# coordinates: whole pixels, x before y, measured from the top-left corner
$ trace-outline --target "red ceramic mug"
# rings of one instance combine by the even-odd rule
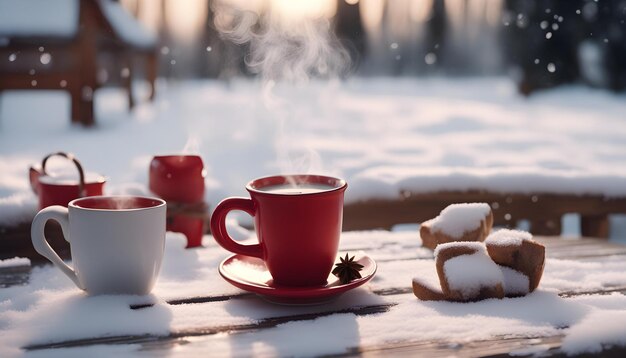
[[[204,200],[205,185],[204,181],[206,174],[203,162],[200,156],[196,155],[166,155],[164,156],[155,156],[150,163],[149,176],[149,187],[151,191],[166,201],[171,201],[185,203],[198,203]]]
[[[227,250],[239,254],[263,259],[276,284],[288,286],[313,286],[325,284],[336,258],[342,226],[344,193],[348,185],[345,180],[331,177],[314,175],[291,175],[266,177],[254,180],[247,184],[246,188],[252,198],[227,198],[218,204],[211,219],[211,230],[216,241]],[[236,242],[227,234],[225,221],[226,215],[233,210],[241,210],[254,217],[256,232],[259,240],[259,244],[245,245]]]
[[[204,200],[206,171],[201,157],[197,155],[184,155],[173,155],[155,156],[150,163],[149,176],[149,187],[152,192],[168,202],[168,213],[167,230],[184,234],[187,238],[189,248],[201,246],[204,232],[205,222],[204,218],[193,216],[180,212],[188,211],[198,207],[197,211],[202,211],[202,204]]]

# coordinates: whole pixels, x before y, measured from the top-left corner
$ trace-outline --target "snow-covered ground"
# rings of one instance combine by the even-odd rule
[[[69,96],[60,92],[6,92],[0,96],[0,223],[9,223],[30,218],[37,204],[27,182],[27,167],[54,150],[74,151],[87,169],[108,175],[107,193],[145,192],[149,161],[154,154],[193,152],[201,154],[208,169],[206,198],[213,204],[229,195],[245,195],[244,185],[253,178],[274,173],[317,172],[345,177],[349,184],[347,200],[394,196],[401,187],[419,191],[444,187],[490,186],[497,190],[557,190],[626,194],[626,97],[580,87],[559,88],[527,99],[519,97],[508,79],[486,79],[424,79],[420,80],[358,79],[296,87],[277,86],[273,88],[251,81],[161,83],[156,103],[144,103],[128,114],[124,94],[109,88],[96,93],[98,127],[88,129],[69,126]],[[262,332],[233,335],[228,341],[216,334],[176,348],[176,353],[256,354],[277,355],[336,353],[356,344],[373,345],[395,341],[443,338],[462,341],[505,335],[551,335],[565,332],[564,349],[571,352],[599,349],[601,343],[623,342],[625,296],[618,294],[560,298],[555,292],[626,284],[624,260],[607,258],[604,262],[549,259],[540,289],[527,297],[461,305],[449,303],[423,303],[410,294],[380,297],[362,287],[343,296],[333,305],[397,303],[387,314],[358,317],[347,314],[321,318],[311,322],[293,322]],[[216,265],[228,254],[206,236],[202,250],[184,250],[182,236],[168,232],[165,263],[153,295],[147,297],[109,296],[87,298],[53,267],[34,268],[29,283],[0,290],[0,356],[16,355],[21,345],[74,338],[141,333],[161,334],[190,327],[250,323],[266,315],[290,314],[291,310],[266,304],[254,297],[219,303],[173,306],[162,303],[166,299],[239,292],[218,277]],[[381,263],[376,279],[369,284],[370,290],[410,286],[411,277],[434,271],[432,260],[406,260]],[[371,232],[343,233],[341,241],[344,250],[396,240],[420,244],[416,228],[407,225],[401,233]],[[54,352],[62,356],[127,355],[140,354],[136,345],[60,350]],[[375,260],[432,255],[427,249],[381,245]],[[148,299],[158,303],[151,309],[128,312],[128,304]],[[626,238],[626,225],[613,225],[615,238]],[[26,265],[28,261],[17,258],[0,266]],[[232,226],[232,233],[247,238],[246,229]]]
[[[126,112],[126,96],[116,89],[103,89],[96,93],[97,127],[88,129],[69,126],[69,98],[64,92],[5,92],[0,97],[0,223],[11,223],[31,216],[35,206],[26,178],[28,164],[39,161],[47,153],[59,150],[75,152],[87,169],[105,174],[109,179],[107,193],[139,192],[145,190],[149,161],[154,154],[196,152],[201,154],[208,169],[207,198],[213,204],[229,195],[245,195],[244,185],[253,178],[271,174],[313,172],[341,176],[348,180],[347,200],[397,196],[399,188],[418,191],[442,189],[484,188],[525,192],[535,190],[582,193],[626,194],[626,97],[583,87],[565,87],[537,94],[529,99],[518,96],[511,81],[503,78],[461,79],[355,79],[344,82],[316,82],[300,86],[269,85],[247,80],[236,80],[231,82],[191,81],[160,83],[156,103],[142,103],[131,113]],[[613,219],[613,238],[626,238],[625,220]]]

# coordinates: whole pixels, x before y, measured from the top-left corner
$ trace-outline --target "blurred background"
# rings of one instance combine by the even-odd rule
[[[159,58],[155,69],[148,66],[131,66],[115,57],[98,52],[98,82],[124,82],[124,78],[148,71],[149,75],[173,79],[210,78],[228,79],[238,76],[251,76],[263,71],[250,65],[255,59],[254,48],[272,46],[272,42],[297,42],[291,50],[320,50],[310,46],[316,42],[336,44],[335,50],[342,47],[346,51],[344,65],[332,75],[348,76],[510,75],[523,95],[564,83],[577,82],[621,92],[626,86],[626,0],[321,0],[317,1],[263,0],[126,0],[114,1],[82,0],[83,4],[95,3],[94,9],[79,10],[75,0],[25,1],[1,0],[0,8],[0,71],[44,72],[49,68],[69,63],[59,47],[71,33],[70,25],[75,17],[88,18],[93,22],[105,12],[111,26],[104,26],[105,31],[122,33],[122,41],[132,46],[119,46],[114,39],[108,48],[120,47],[116,51],[152,52]],[[296,29],[297,37],[280,38],[285,32],[272,34],[270,25],[276,23]],[[331,42],[318,28],[306,29],[313,22],[329,27]],[[120,4],[124,11],[108,3]],[[27,82],[26,87],[42,86]],[[128,21],[131,15],[137,22]]]
[[[616,91],[624,90],[626,83],[626,1],[622,0],[393,0],[324,0],[314,1],[264,0],[189,0],[183,1],[161,0],[121,0],[122,5],[143,24],[159,37],[159,72],[163,77],[180,78],[205,77],[222,78],[253,75],[245,63],[250,49],[248,43],[238,44],[220,35],[219,23],[238,21],[216,10],[221,5],[228,4],[257,15],[257,24],[270,13],[292,18],[327,18],[334,33],[348,51],[351,61],[348,73],[363,76],[491,75],[504,74],[513,77],[523,94],[569,82],[579,82]]]

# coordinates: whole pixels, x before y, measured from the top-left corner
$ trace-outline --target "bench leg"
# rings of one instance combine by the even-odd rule
[[[609,234],[609,220],[608,215],[586,215],[581,217],[581,232],[582,236],[589,237],[604,238],[608,238]]]
[[[126,89],[127,93],[128,103],[128,108],[131,112],[135,105],[135,103],[132,91],[132,83],[134,72],[133,63],[132,59],[131,54],[127,52],[124,55],[123,61],[124,65],[128,70],[128,76],[122,78],[123,87]]]
[[[80,89],[76,88],[72,88],[69,92],[70,93],[71,101],[71,122],[74,123],[80,123],[81,121],[81,94]]]
[[[530,229],[533,235],[542,236],[557,236],[561,234],[562,226],[560,217],[546,218],[548,219],[535,220],[531,221],[531,225]]]
[[[150,93],[149,97],[150,101],[154,101],[156,92],[155,84],[157,76],[158,68],[158,56],[156,52],[155,53],[149,54],[146,59],[146,78],[149,83],[150,87]]]
[[[93,99],[85,99],[81,98],[80,103],[80,114],[81,112],[80,121],[84,126],[91,126],[95,124],[94,115],[94,103]]]

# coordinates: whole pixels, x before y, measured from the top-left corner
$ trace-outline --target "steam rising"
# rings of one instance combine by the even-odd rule
[[[197,136],[190,134],[189,133],[187,141],[182,151],[182,154],[189,155],[197,154],[200,153],[200,140]]]
[[[308,174],[322,172],[322,162],[320,156],[314,150],[302,147],[302,143],[294,143],[293,138],[298,138],[289,131],[298,130],[297,121],[302,117],[294,104],[277,97],[274,91],[278,83],[301,84],[306,83],[312,78],[337,79],[346,75],[350,67],[350,56],[336,37],[327,16],[320,13],[314,15],[296,11],[281,11],[277,1],[252,1],[221,0],[211,3],[215,16],[215,26],[225,40],[241,45],[249,45],[249,52],[245,59],[245,63],[252,72],[259,74],[263,84],[261,95],[266,108],[271,111],[272,117],[277,123],[277,131],[274,144],[277,156],[277,168],[284,174]],[[283,0],[294,10],[300,5],[290,2],[295,0]],[[289,177],[289,182],[293,185],[297,184],[294,178]],[[320,4],[308,3],[314,8]],[[289,90],[298,90],[297,86]]]
[[[321,16],[317,17],[281,13],[271,6],[271,1],[261,13],[237,7],[222,0],[214,3],[213,8],[216,14],[215,23],[216,27],[223,37],[237,44],[249,44],[251,50],[245,62],[253,72],[261,75],[265,81],[274,81],[303,82],[312,77],[332,78],[342,76],[349,68],[349,54],[341,45],[331,29],[329,20]]]

